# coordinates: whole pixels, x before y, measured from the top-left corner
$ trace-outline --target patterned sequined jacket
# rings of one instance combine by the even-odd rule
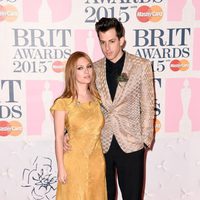
[[[118,143],[123,151],[127,153],[133,152],[138,150],[144,147],[144,143],[150,147],[153,140],[154,134],[154,124],[155,94],[153,80],[153,75],[151,63],[149,60],[135,56],[126,52],[125,61],[122,73],[128,76],[128,80],[119,82],[116,92],[114,100],[112,102],[110,95],[106,79],[106,64],[105,66],[106,59],[104,58],[94,63],[96,74],[96,84],[101,97],[102,103],[101,107],[105,117],[105,125],[102,131],[102,143],[104,154],[108,151],[110,146],[113,134],[114,134]]]

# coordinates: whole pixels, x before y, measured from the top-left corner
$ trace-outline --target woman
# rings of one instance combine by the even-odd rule
[[[56,99],[51,109],[54,118],[55,140],[55,144],[58,172],[58,185],[57,189],[56,200],[107,200],[106,193],[105,166],[104,157],[102,151],[100,136],[101,130],[104,124],[104,120],[103,115],[100,109],[100,102],[98,93],[95,86],[95,73],[92,62],[88,55],[83,52],[74,52],[69,58],[66,64],[65,73],[65,88],[63,93],[60,97]],[[69,143],[72,148],[71,150],[64,154],[63,153],[63,138],[65,129],[67,129],[69,136]]]

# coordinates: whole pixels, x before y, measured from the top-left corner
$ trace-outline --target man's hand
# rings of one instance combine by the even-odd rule
[[[149,150],[149,148],[144,142],[144,148],[145,150]]]
[[[71,150],[71,147],[69,143],[69,136],[70,135],[66,134],[64,136],[63,146],[64,152],[67,152]]]

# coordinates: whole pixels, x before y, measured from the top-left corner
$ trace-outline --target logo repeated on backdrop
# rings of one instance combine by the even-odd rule
[[[182,134],[189,134],[195,131],[200,131],[200,125],[199,121],[200,117],[200,108],[199,104],[200,100],[199,92],[200,78],[177,78],[173,79],[167,79],[166,82],[166,92],[165,101],[166,105],[165,116],[165,126],[166,132],[178,132]]]
[[[146,6],[142,6],[137,9],[136,16],[139,21],[144,23],[147,22],[158,22],[162,19],[163,15],[163,11],[161,7],[157,5],[153,6],[150,6],[152,7]]]
[[[52,63],[52,67],[53,71],[57,73],[64,72],[64,68],[65,68],[66,61],[61,61],[57,60],[59,61],[55,61]]]
[[[125,23],[132,19],[134,14],[132,13],[136,13],[136,17],[140,22],[144,22],[143,20],[147,21],[156,22],[161,20],[163,15],[163,13],[162,9],[159,5],[155,5],[150,7],[145,5],[146,6],[139,6],[142,4],[157,4],[162,3],[163,0],[122,0],[118,1],[114,0],[86,0],[85,3],[85,23],[94,23],[103,17],[115,17],[119,19],[122,23]]]
[[[0,136],[6,136],[10,135],[11,136],[17,136],[21,134],[23,130],[22,124],[18,121],[0,121]]]
[[[71,13],[72,0],[58,0],[60,1],[54,0],[23,0],[23,18],[25,22],[47,22],[45,21],[52,22],[59,22],[67,19]]]
[[[55,72],[59,72],[63,70],[57,70],[58,63],[55,61],[63,62],[67,59],[71,52],[71,29],[47,29],[45,30],[37,28],[21,29],[23,28],[12,28],[14,41],[13,46],[15,50],[13,57],[13,72],[16,73],[31,74],[36,76],[39,74],[43,74],[54,71]]]
[[[174,4],[174,0],[168,0],[167,6],[168,4],[167,12],[168,10],[167,19],[170,21],[184,21],[188,22],[189,20],[192,24],[194,21],[195,20],[200,20],[200,5],[199,0],[176,0],[176,7]]]
[[[86,51],[93,61],[95,61],[103,57],[103,55],[101,51],[98,38],[95,30],[75,30],[75,50],[77,50]]]
[[[165,29],[133,29],[133,34],[134,42],[133,46],[136,50],[136,55],[141,56],[139,57],[144,57],[153,61],[154,61],[154,71],[157,72],[163,72],[166,70],[170,71],[169,70],[171,66],[171,60],[175,59],[176,58],[180,59],[181,58],[185,59],[190,57],[190,47],[191,33],[191,29],[189,28],[169,28]],[[182,60],[183,64],[187,62]]]
[[[13,136],[17,136],[21,134],[23,129],[22,126],[21,121],[23,113],[22,109],[21,100],[23,95],[22,93],[22,89],[21,80],[1,80],[0,83],[0,136],[6,136],[10,135]]]
[[[173,71],[185,71],[189,69],[189,64],[188,60],[184,59],[178,60],[179,59],[175,59],[171,61],[170,64],[170,69]]]
[[[27,107],[26,105],[27,115],[27,129],[28,135],[43,135],[44,137],[48,137],[52,138],[53,134],[53,125],[52,118],[50,114],[50,108],[53,103],[54,99],[61,95],[61,93],[63,89],[63,83],[59,81],[43,81],[41,80],[37,81],[33,80],[30,80],[26,81],[26,92],[27,100],[26,98]]]
[[[18,11],[16,7],[13,5],[10,4],[6,5],[0,5],[0,22],[3,21],[11,22],[15,21],[18,17]]]

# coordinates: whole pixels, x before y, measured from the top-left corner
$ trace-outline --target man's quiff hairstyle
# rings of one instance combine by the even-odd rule
[[[115,18],[108,18],[105,17],[101,18],[97,23],[96,21],[95,28],[98,36],[99,38],[99,32],[105,32],[112,28],[114,28],[116,30],[117,36],[119,39],[125,35],[125,30],[121,22]]]

